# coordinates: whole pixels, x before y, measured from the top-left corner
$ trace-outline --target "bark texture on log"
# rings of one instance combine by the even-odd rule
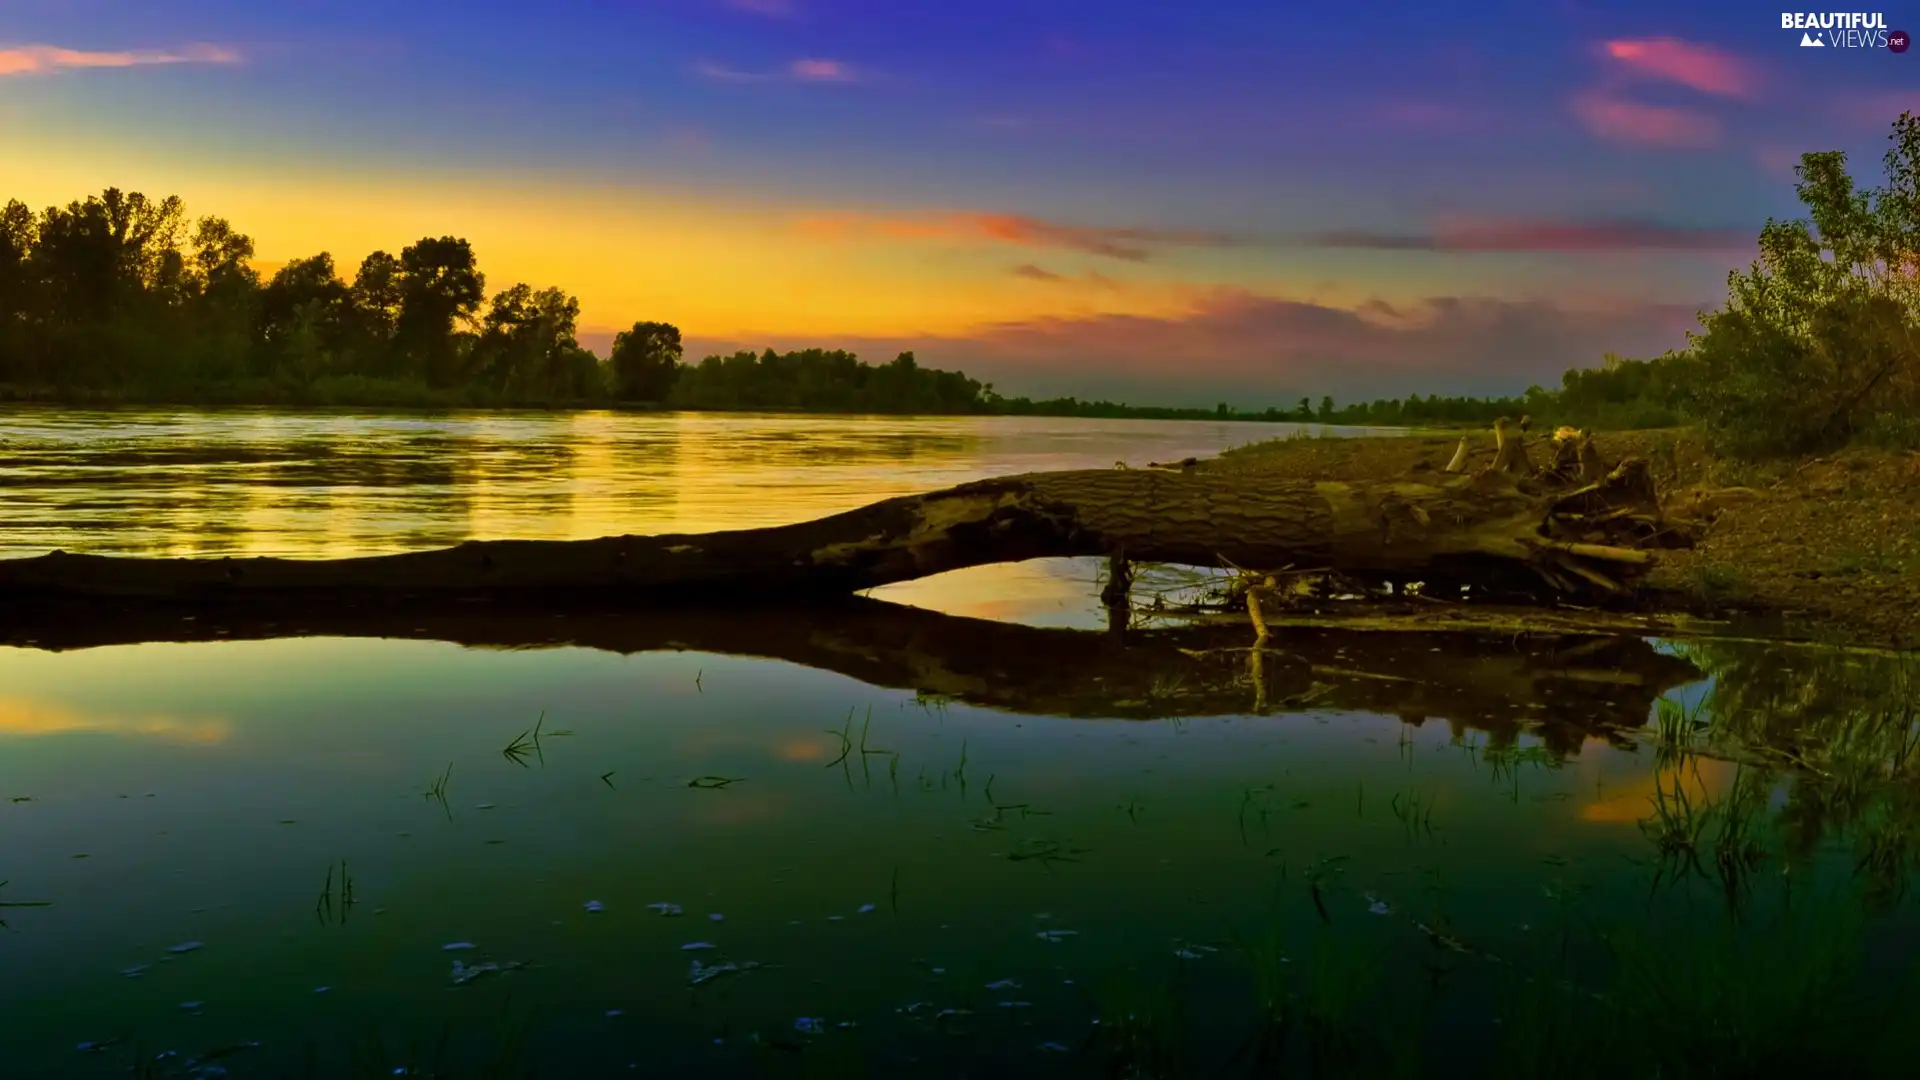
[[[142,559],[57,553],[0,563],[0,598],[102,596],[194,603],[352,596],[389,599],[536,595],[552,603],[571,598],[609,604],[730,594],[766,597],[847,593],[971,566],[1043,557],[1124,555],[1132,561],[1258,568],[1311,565],[1357,574],[1428,575],[1469,581],[1529,569],[1565,592],[1617,591],[1651,562],[1637,547],[1663,531],[1644,466],[1628,461],[1597,485],[1560,496],[1537,488],[1530,479],[1490,473],[1444,481],[1310,482],[1215,471],[1093,470],[1039,473],[969,483],[924,495],[896,498],[821,519],[778,527],[687,535],[621,536],[579,541],[482,541],[434,551],[335,560],[251,559]]]

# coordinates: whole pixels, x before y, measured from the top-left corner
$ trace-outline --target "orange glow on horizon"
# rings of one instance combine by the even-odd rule
[[[0,198],[20,198],[37,208],[79,199],[110,186],[184,198],[190,216],[217,214],[257,241],[256,267],[266,276],[290,260],[328,251],[348,279],[373,250],[396,252],[422,236],[456,235],[473,243],[491,294],[518,282],[558,286],[580,298],[582,331],[605,333],[648,318],[673,322],[691,337],[736,340],[882,337],[965,337],[994,325],[1115,315],[1181,319],[1221,288],[1248,289],[1353,305],[1380,293],[1379,282],[1333,286],[1308,261],[1296,273],[1247,265],[1230,238],[1194,231],[1069,226],[1014,214],[945,211],[877,217],[673,191],[494,175],[362,170],[346,161],[319,174],[217,159],[183,161],[101,139],[13,128],[0,135]],[[1411,280],[1391,292],[1419,295]],[[1164,265],[1177,248],[1182,266]]]

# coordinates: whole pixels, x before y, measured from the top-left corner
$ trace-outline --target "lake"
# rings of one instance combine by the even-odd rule
[[[1244,628],[1175,624],[1142,610],[1126,634],[1107,633],[1093,564],[1067,561],[967,570],[828,608],[524,615],[386,612],[331,614],[294,639],[247,613],[50,627],[0,623],[0,1039],[6,1076],[955,1076],[1586,1076],[1907,1075],[1916,930],[1909,889],[1920,848],[1920,738],[1910,656],[1742,641],[1287,630],[1257,654]],[[251,412],[18,410],[0,419],[0,553],[343,555],[438,546],[474,537],[565,538],[780,524],[990,474],[1180,459],[1291,432],[1289,426],[1182,422],[527,413],[441,417]],[[1191,581],[1166,571],[1142,592]]]

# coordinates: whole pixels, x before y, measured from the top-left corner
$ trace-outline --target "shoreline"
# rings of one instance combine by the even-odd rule
[[[1223,414],[1200,407],[1158,406],[1119,406],[1111,410],[1053,411],[1029,408],[934,412],[854,410],[763,405],[724,407],[594,399],[503,401],[477,400],[455,392],[429,391],[422,395],[338,400],[303,400],[297,395],[282,397],[186,398],[168,394],[76,393],[62,396],[0,383],[0,411],[10,407],[96,411],[151,409],[216,411],[261,410],[296,412],[388,412],[412,414],[439,414],[472,412],[615,413],[692,413],[722,415],[865,416],[896,418],[945,419],[971,417],[1024,417],[1042,419],[1141,420],[1293,425],[1304,428],[1343,428],[1376,432],[1457,433],[1484,429],[1484,422],[1428,422],[1416,427],[1369,423],[1347,423],[1294,416],[1272,416],[1263,411]]]
[[[1647,460],[1666,506],[1691,504],[1714,492],[1719,507],[1695,548],[1662,551],[1635,603],[1622,610],[1702,616],[1776,625],[1792,635],[1904,650],[1920,647],[1920,454],[1856,447],[1819,457],[1750,463],[1714,457],[1700,434],[1689,427],[1595,434],[1595,444],[1608,462],[1636,456]],[[1227,451],[1202,466],[1237,471],[1271,471],[1291,479],[1346,481],[1390,478],[1444,467],[1458,444],[1458,436],[1411,433],[1403,436],[1271,440]],[[1490,449],[1490,438],[1482,437],[1475,445]]]

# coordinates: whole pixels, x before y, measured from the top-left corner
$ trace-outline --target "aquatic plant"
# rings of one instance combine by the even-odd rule
[[[526,769],[528,756],[534,756],[544,767],[544,754],[541,742],[541,729],[544,723],[544,711],[539,714],[535,725],[514,738],[502,751],[502,756],[509,761]]]
[[[1838,895],[1796,903],[1762,926],[1722,923],[1717,926],[1658,929],[1642,924],[1618,928],[1607,939],[1616,973],[1604,998],[1637,1039],[1614,1047],[1608,1057],[1677,1077],[1788,1075],[1875,1075],[1872,1065],[1895,1042],[1915,1040],[1898,1019],[1912,1004],[1911,986],[1887,986],[1865,977],[1860,963],[1864,926],[1857,906]]]
[[[11,908],[41,908],[53,906],[51,901],[21,901],[0,899],[0,909]],[[10,929],[9,925],[4,919],[0,919],[0,929]],[[0,890],[4,889],[11,882],[7,881],[0,881]]]
[[[430,801],[436,801],[441,805],[446,816],[451,820],[451,812],[447,797],[453,764],[451,761],[445,771],[439,776],[431,780],[428,788],[424,793],[424,798]]]
[[[329,864],[325,880],[315,904],[316,919],[323,925],[329,924],[344,925],[352,908],[356,903],[353,879],[348,869],[346,860],[342,859],[338,865],[339,876],[336,890],[334,865]]]
[[[1419,835],[1431,836],[1433,832],[1432,819],[1432,804],[1428,797],[1417,790],[1410,790],[1404,793],[1396,793],[1390,801],[1390,808],[1403,827],[1410,839]]]
[[[736,783],[743,782],[745,778],[735,778],[716,775],[706,775],[691,779],[687,784],[688,788],[705,789],[723,789]]]
[[[1702,836],[1710,821],[1711,809],[1699,807],[1688,793],[1679,768],[1669,773],[1672,783],[1666,784],[1657,773],[1654,779],[1655,789],[1650,798],[1652,813],[1638,823],[1643,834],[1654,846],[1658,861],[1652,887],[1656,891],[1663,882],[1701,872],[1700,853]]]

